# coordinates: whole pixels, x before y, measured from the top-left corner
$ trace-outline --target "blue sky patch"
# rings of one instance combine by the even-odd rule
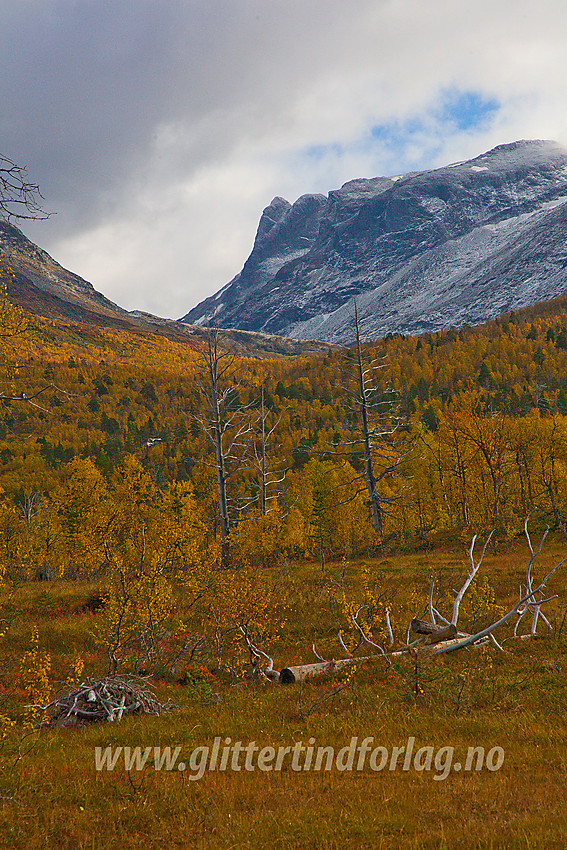
[[[309,191],[327,192],[330,186],[338,185],[357,176],[367,176],[399,174],[439,167],[445,163],[447,140],[451,138],[472,137],[489,131],[502,105],[494,98],[487,97],[478,91],[449,87],[439,91],[427,106],[404,119],[386,121],[372,126],[358,139],[343,143],[337,141],[326,144],[314,144],[297,152],[296,158],[312,169]],[[352,171],[359,166],[359,172]]]
[[[371,131],[372,138],[394,148],[402,147],[410,141],[424,134],[430,135],[436,125],[440,130],[447,129],[453,132],[464,132],[478,130],[488,125],[495,116],[501,105],[494,99],[488,99],[476,92],[461,92],[454,90],[447,90],[440,95],[439,103],[420,115],[403,122],[395,122],[373,127]]]
[[[499,103],[494,99],[487,99],[475,92],[447,92],[444,97],[442,106],[438,113],[439,120],[443,122],[451,122],[460,132],[478,128],[490,122],[499,109]]]

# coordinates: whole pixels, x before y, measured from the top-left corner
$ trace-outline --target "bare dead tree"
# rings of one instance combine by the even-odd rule
[[[546,530],[538,549],[534,552],[528,529],[529,516],[525,522],[525,532],[531,556],[526,569],[526,584],[520,588],[520,599],[502,617],[474,634],[457,634],[455,640],[450,645],[440,648],[438,652],[450,652],[489,639],[498,649],[502,648],[494,636],[493,632],[517,616],[518,620],[513,634],[516,635],[519,622],[525,614],[532,611],[533,617],[532,622],[531,635],[535,636],[538,620],[540,616],[551,630],[551,625],[540,609],[543,604],[552,600],[556,595],[546,597],[544,593],[547,582],[551,577],[567,560],[566,557],[554,566],[535,587],[532,572],[533,563],[541,551],[547,535]],[[459,606],[466,591],[477,574],[491,537],[492,532],[485,544],[479,561],[475,564],[473,556],[476,534],[473,538],[469,552],[471,564],[471,569],[460,590],[456,593],[451,624],[456,627],[459,613]],[[440,614],[434,609],[435,614]]]
[[[261,391],[259,418],[254,429],[254,436],[251,443],[250,461],[251,467],[256,473],[258,485],[258,494],[246,502],[242,507],[246,508],[258,503],[262,516],[266,516],[269,511],[270,503],[278,499],[280,492],[279,486],[284,482],[288,467],[274,466],[271,461],[271,442],[280,421],[280,416],[274,422],[270,422],[271,412],[266,408],[264,386]]]
[[[343,501],[348,501],[367,491],[372,526],[381,539],[384,531],[384,518],[396,499],[384,494],[379,484],[396,472],[409,451],[406,437],[402,432],[404,420],[399,411],[396,392],[390,385],[379,380],[387,364],[384,357],[376,356],[365,348],[362,338],[357,305],[355,299],[353,318],[355,337],[354,348],[345,351],[341,371],[344,379],[343,390],[350,399],[357,422],[351,426],[350,438],[341,442],[336,448],[324,453],[353,459],[358,458],[362,461],[363,471],[347,483],[356,487],[355,493]]]
[[[359,633],[362,640],[379,651],[380,655],[384,658],[389,666],[391,664],[383,648],[370,639],[366,633],[365,629],[361,625],[358,619],[362,611],[369,606],[363,605],[358,608],[354,615],[351,616],[351,621]],[[391,636],[391,626],[389,626],[390,634]],[[389,623],[389,616],[388,618],[388,625]]]
[[[390,665],[393,659],[414,657],[423,652],[437,655],[455,651],[470,646],[483,646],[490,642],[499,649],[503,650],[493,633],[517,616],[519,620],[530,611],[533,615],[530,637],[534,635],[540,617],[551,628],[549,621],[541,611],[541,605],[554,599],[557,595],[545,596],[545,589],[548,581],[560,567],[567,563],[567,558],[562,559],[536,584],[532,572],[533,564],[542,549],[547,533],[545,533],[538,549],[534,551],[529,534],[526,519],[525,531],[531,556],[526,569],[526,584],[521,588],[520,599],[506,613],[485,627],[474,633],[461,632],[457,626],[461,604],[468,589],[479,573],[492,533],[488,536],[479,558],[475,560],[474,552],[477,536],[474,536],[469,549],[470,569],[459,590],[454,590],[455,596],[451,620],[445,617],[436,609],[433,599],[435,574],[431,581],[428,601],[426,605],[431,621],[427,622],[414,617],[408,628],[408,637],[405,644],[387,652],[369,637],[365,625],[360,623],[360,615],[367,606],[361,606],[349,617],[358,635],[358,644],[351,650],[347,647],[339,630],[338,639],[346,657],[327,659],[320,654],[313,643],[312,650],[318,662],[281,668],[279,681],[282,685],[300,682],[324,675],[337,673],[353,665],[381,660]],[[363,644],[367,644],[379,652],[369,656],[354,656],[355,651]],[[394,641],[388,613],[386,608],[386,624],[391,647]],[[409,642],[410,631],[418,635],[416,640]],[[436,620],[441,620],[441,625],[436,624]]]
[[[220,526],[223,545],[223,558],[227,555],[228,540],[233,522],[230,510],[229,483],[243,466],[248,457],[253,435],[253,427],[250,414],[252,405],[241,405],[240,398],[241,381],[237,359],[233,352],[223,346],[218,328],[211,327],[208,331],[203,345],[194,345],[199,358],[200,374],[197,378],[197,385],[203,408],[202,413],[192,415],[211,443],[214,453],[214,467],[216,471]]]
[[[533,586],[533,581],[532,566],[542,549],[549,530],[548,527],[542,537],[539,548],[534,552],[528,528],[529,515],[525,521],[524,530],[531,556],[528,563],[526,571],[526,580],[525,585],[520,587],[520,598],[526,593],[532,594],[525,602],[521,603],[517,611],[518,619],[514,631],[514,635],[516,636],[521,621],[526,614],[532,612],[532,624],[530,633],[532,637],[536,635],[538,621],[540,617],[547,626],[549,630],[553,630],[551,624],[541,610],[541,605],[545,602],[557,597],[556,595],[545,599],[543,591],[544,588],[534,591]]]
[[[41,499],[40,493],[36,491],[29,491],[23,490],[21,501],[19,502],[20,512],[20,517],[27,525],[31,525],[34,518],[37,517],[40,511]]]
[[[249,633],[247,624],[238,626],[250,653],[251,661],[254,672],[260,672],[260,674],[273,683],[278,683],[280,678],[280,674],[273,666],[273,658],[252,643]],[[262,659],[268,660],[268,664],[262,669],[260,666]]]
[[[20,220],[44,220],[52,214],[47,212],[42,207],[43,196],[40,191],[39,185],[29,181],[26,168],[17,164],[7,157],[0,154],[0,217],[7,221]]]
[[[477,535],[474,534],[469,551],[469,557],[471,565],[471,569],[469,574],[465,580],[462,586],[456,595],[453,607],[452,617],[450,623],[452,625],[457,626],[459,615],[460,605],[467,590],[470,585],[475,578],[482,563],[489,542],[493,535],[494,531],[491,532],[486,541],[479,560],[475,565],[474,558],[474,551]]]

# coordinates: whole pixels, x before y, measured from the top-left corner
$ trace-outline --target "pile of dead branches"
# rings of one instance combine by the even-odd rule
[[[39,707],[50,716],[44,725],[51,727],[69,727],[95,722],[119,722],[125,714],[146,714],[160,715],[173,707],[170,702],[163,704],[158,701],[145,678],[127,675],[118,675],[99,679],[86,679],[77,687],[67,686],[61,695],[48,705]]]

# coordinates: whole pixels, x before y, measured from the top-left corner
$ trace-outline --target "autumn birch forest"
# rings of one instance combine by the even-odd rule
[[[211,554],[224,540],[229,563],[273,564],[295,557],[325,559],[430,547],[448,535],[464,539],[494,530],[499,542],[521,534],[528,513],[534,524],[564,533],[567,520],[567,312],[564,298],[473,328],[452,329],[419,337],[393,335],[377,342],[359,344],[368,410],[362,410],[356,347],[288,359],[264,359],[237,355],[223,347],[222,333],[211,332],[215,345],[30,318],[4,303],[2,316],[5,373],[0,399],[0,456],[2,464],[0,563],[3,576],[17,579],[98,578],[110,569],[114,558],[130,558],[129,546],[164,571],[180,569]],[[376,522],[366,479],[363,417],[367,415],[379,518]]]
[[[210,329],[203,337],[181,339],[37,319],[2,300],[4,380],[1,398],[0,572],[6,584],[60,580],[96,582],[108,621],[105,639],[110,671],[151,669],[155,640],[177,628],[168,622],[176,608],[175,587],[179,582],[208,620],[198,628],[199,653],[222,666],[225,636],[251,651],[251,636],[267,642],[285,614],[277,572],[305,559],[319,565],[430,550],[451,540],[466,546],[473,536],[490,538],[494,552],[524,535],[527,518],[533,533],[550,531],[562,540],[567,532],[567,299],[561,298],[485,324],[415,337],[393,334],[380,341],[366,342],[353,304],[353,345],[291,358],[247,356],[227,348],[221,331]],[[141,622],[153,633],[143,639]]]

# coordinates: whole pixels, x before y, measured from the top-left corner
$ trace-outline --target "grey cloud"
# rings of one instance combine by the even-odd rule
[[[264,2],[176,2],[161,0],[134,3],[72,2],[11,3],[5,0],[0,15],[0,42],[6,61],[0,84],[3,113],[3,144],[43,174],[42,183],[55,200],[76,206],[72,213],[97,214],[91,207],[98,191],[106,199],[109,191],[120,192],[123,184],[147,166],[158,126],[175,122],[190,135],[199,126],[202,134],[189,149],[186,164],[194,166],[231,148],[236,132],[245,132],[250,123],[259,122],[267,105],[288,50],[294,51],[316,24],[313,18],[321,17],[325,3],[312,4],[311,11],[298,2],[288,4],[289,32],[278,30],[278,16],[266,15]],[[298,61],[288,75],[292,87],[305,69]]]

